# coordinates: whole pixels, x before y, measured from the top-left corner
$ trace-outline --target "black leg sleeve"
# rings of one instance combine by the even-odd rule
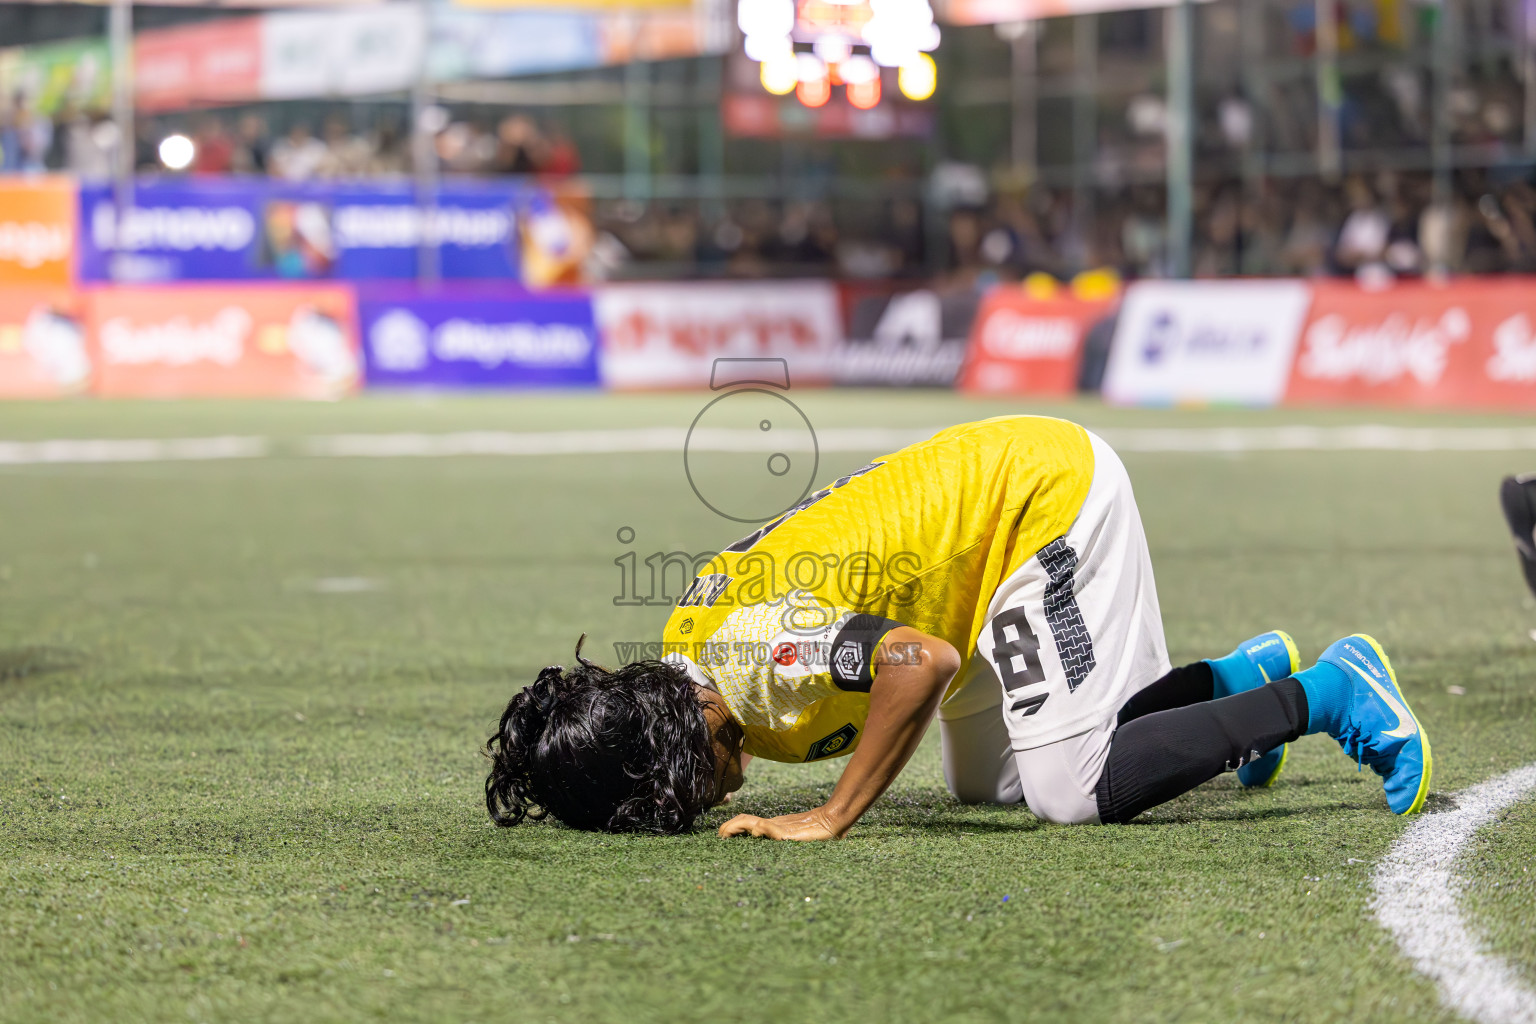
[[[1214,676],[1208,663],[1201,661],[1189,665],[1175,668],[1165,675],[1133,695],[1121,708],[1118,718],[1118,725],[1122,726],[1131,721],[1149,714],[1211,701],[1214,695]]]
[[[1294,679],[1285,679],[1240,694],[1146,715],[1119,727],[1112,740],[1106,766],[1096,788],[1099,816],[1102,823],[1124,823],[1147,809],[1163,803],[1286,742],[1299,738],[1307,727],[1308,709],[1302,685]]]

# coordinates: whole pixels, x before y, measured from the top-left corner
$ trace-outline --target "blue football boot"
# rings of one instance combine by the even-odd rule
[[[1299,652],[1292,637],[1284,631],[1274,630],[1247,640],[1225,658],[1207,660],[1213,671],[1214,700],[1246,691],[1292,675],[1300,668]],[[1244,788],[1270,787],[1282,771],[1288,758],[1288,744],[1283,744],[1237,769],[1237,777]]]
[[[1297,675],[1309,698],[1309,731],[1324,731],[1338,740],[1345,753],[1360,764],[1369,764],[1383,780],[1387,801],[1392,811],[1403,816],[1421,810],[1431,784],[1432,762],[1430,743],[1422,724],[1410,710],[1385,652],[1372,637],[1358,634],[1336,641],[1320,655],[1318,665]],[[1342,673],[1343,679],[1319,673],[1326,665]]]

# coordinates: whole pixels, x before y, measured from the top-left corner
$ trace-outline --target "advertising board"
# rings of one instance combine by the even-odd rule
[[[598,339],[590,295],[579,292],[520,293],[493,295],[471,291],[373,294],[370,288],[359,299],[359,319],[369,387],[502,388],[554,386],[591,387],[598,384]]]
[[[715,358],[784,358],[793,385],[829,383],[843,333],[835,284],[824,281],[745,282],[620,283],[601,286],[595,292],[595,310],[603,346],[603,375],[606,385],[620,389],[708,387]]]
[[[1140,281],[1129,286],[1121,308],[1103,388],[1107,401],[1128,404],[1225,403],[1262,406],[1277,404],[1285,394],[1301,326],[1312,295],[1308,282],[1292,280],[1203,280],[1199,281]]]
[[[252,397],[338,398],[355,391],[360,382],[354,294],[348,286],[275,284],[222,286],[178,285],[95,288],[87,294],[89,348],[95,368],[94,392],[102,396],[150,398],[235,396]]]

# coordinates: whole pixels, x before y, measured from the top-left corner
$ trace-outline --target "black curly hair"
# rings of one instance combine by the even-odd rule
[[[486,747],[492,763],[486,783],[486,806],[495,825],[506,827],[551,815],[569,827],[591,831],[675,834],[687,831],[714,800],[716,762],[702,706],[687,675],[678,667],[656,661],[639,661],[610,672],[580,656],[585,634],[576,646],[577,665],[568,671],[557,665],[543,669],[532,684],[511,699]]]

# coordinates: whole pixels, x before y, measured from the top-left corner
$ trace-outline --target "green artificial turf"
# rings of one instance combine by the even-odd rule
[[[485,821],[479,748],[510,694],[590,631],[589,651],[658,637],[666,607],[615,607],[623,553],[717,548],[745,530],[713,515],[689,491],[680,453],[492,458],[317,459],[302,454],[311,434],[688,425],[700,396],[370,399],[335,405],[67,403],[0,407],[0,439],[251,435],[272,438],[272,457],[239,461],[0,468],[0,1018],[19,1020],[334,1020],[677,1021],[1442,1020],[1434,987],[1411,972],[1369,910],[1371,866],[1405,827],[1386,810],[1379,784],[1320,736],[1301,741],[1276,789],[1247,794],[1227,775],[1125,827],[1042,827],[1023,809],[959,807],[943,789],[935,737],[847,841],[807,846],[714,838],[723,810],[683,839],[595,836],[544,824],[497,831]],[[1439,795],[1536,759],[1536,607],[1524,590],[1494,497],[1503,473],[1536,468],[1536,453],[1126,454],[1146,524],[1174,663],[1215,654],[1268,627],[1289,628],[1309,658],[1341,634],[1365,629],[1382,640],[1434,741]],[[1475,877],[1510,882],[1468,900],[1502,952],[1536,971],[1530,936],[1530,805],[1483,834]],[[944,424],[1025,407],[931,393],[826,393],[795,396],[816,427]],[[1328,411],[1121,411],[1086,405],[1044,407],[1102,427],[1384,423],[1455,426],[1519,420]],[[753,764],[735,809],[777,814],[821,801],[840,767]],[[862,465],[872,451],[823,454],[822,479]],[[755,461],[725,487],[758,487]]]
[[[1526,984],[1536,989],[1536,800],[1529,800],[1501,812],[1495,823],[1479,833],[1463,864],[1463,901],[1491,950],[1522,968]]]

